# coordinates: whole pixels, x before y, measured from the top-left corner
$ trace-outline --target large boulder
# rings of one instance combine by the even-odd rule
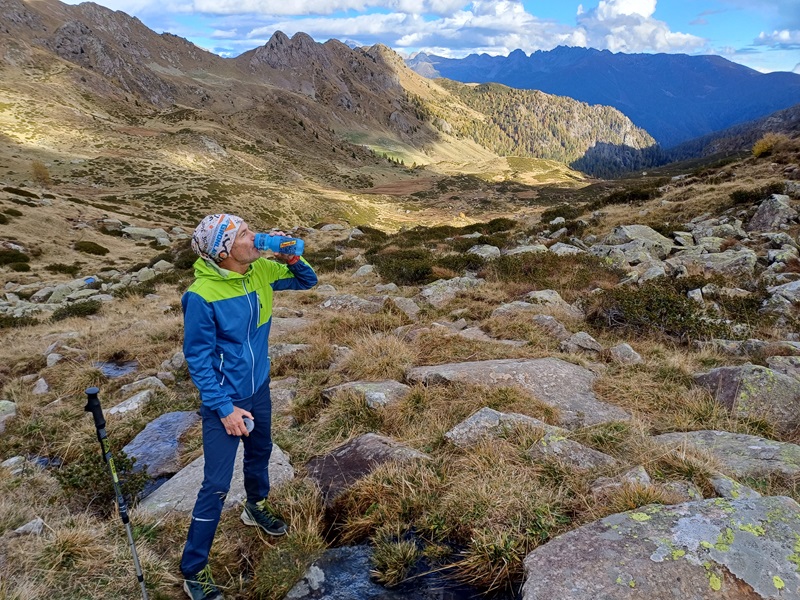
[[[483,284],[485,280],[469,277],[458,277],[447,280],[441,279],[425,286],[420,293],[421,298],[426,301],[434,307],[441,307],[456,297],[457,293],[471,288]]]
[[[139,503],[139,509],[152,514],[175,511],[185,513],[191,512],[203,480],[204,457],[201,456],[185,467],[172,478]],[[273,448],[269,463],[269,473],[270,485],[272,489],[294,478],[294,470],[289,462],[289,458],[276,444]],[[243,466],[244,446],[240,444],[236,456],[233,476],[230,488],[225,500],[223,511],[240,504],[246,497],[242,470]]]
[[[769,198],[762,202],[754,215],[746,227],[746,231],[774,231],[787,224],[798,217],[797,211],[792,208],[789,203],[790,199],[787,195],[774,194]]]
[[[756,600],[762,598],[800,598],[797,564],[800,560],[796,545],[800,535],[800,505],[785,496],[742,500],[711,499],[670,506],[653,505],[607,517],[569,532],[536,549],[524,559],[526,579],[522,592],[522,600],[688,600]]]
[[[616,227],[611,234],[606,237],[605,244],[610,245],[621,245],[628,244],[632,242],[640,242],[642,247],[647,253],[660,259],[666,258],[671,251],[674,245],[672,241],[648,226],[642,225],[628,225]]]
[[[149,476],[155,478],[176,473],[180,470],[179,463],[180,439],[183,434],[194,425],[200,421],[200,416],[194,411],[182,411],[163,414],[147,424],[144,430],[122,449],[127,456],[136,459],[135,470],[146,469]]]
[[[748,248],[737,250],[730,249],[719,253],[700,253],[694,249],[683,251],[680,255],[672,257],[666,261],[672,268],[684,267],[691,271],[699,271],[707,276],[718,274],[736,276],[752,276],[758,257],[754,251]]]
[[[657,436],[653,439],[668,444],[685,444],[709,452],[721,463],[730,474],[740,478],[758,478],[778,474],[794,476],[800,473],[800,446],[794,444],[765,439],[757,436],[710,430],[669,433]]]
[[[570,429],[614,421],[627,421],[631,416],[621,408],[604,403],[595,396],[592,387],[596,375],[587,369],[555,358],[539,359],[509,359],[456,363],[412,368],[405,374],[408,381],[425,385],[456,382],[497,387],[519,387],[535,397],[559,410],[562,425]]]
[[[372,433],[368,433],[357,437],[338,447],[325,455],[313,458],[306,464],[307,476],[319,484],[326,507],[332,507],[341,495],[356,482],[369,474],[378,466],[390,461],[406,461],[430,458],[424,454],[388,438]]]
[[[694,375],[695,383],[709,390],[716,400],[738,417],[758,419],[769,418],[783,431],[791,431],[800,425],[800,381],[767,368],[747,363],[741,366],[716,368],[708,372]]]

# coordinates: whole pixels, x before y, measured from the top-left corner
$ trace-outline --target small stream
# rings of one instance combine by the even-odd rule
[[[110,379],[118,378],[134,372],[138,369],[139,365],[138,361],[133,360],[129,361],[96,361],[92,363],[92,366],[100,370],[104,375]]]

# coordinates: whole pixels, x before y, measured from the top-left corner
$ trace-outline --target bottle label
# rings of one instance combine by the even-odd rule
[[[281,242],[279,246],[281,249],[292,246],[296,245],[296,240],[291,239],[293,240],[287,240],[283,242]]]

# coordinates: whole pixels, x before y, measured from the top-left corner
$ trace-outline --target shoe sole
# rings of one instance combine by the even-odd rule
[[[184,590],[191,600],[195,600],[191,593],[188,587],[188,583],[185,581],[183,586],[183,590]],[[216,596],[212,596],[211,600],[224,600],[224,596],[221,592]]]
[[[274,533],[267,530],[261,527],[258,523],[251,519],[249,515],[245,509],[241,515],[241,519],[244,524],[248,526],[254,526],[258,527],[262,531],[273,537],[280,537],[286,534],[288,530],[284,530],[278,533]]]

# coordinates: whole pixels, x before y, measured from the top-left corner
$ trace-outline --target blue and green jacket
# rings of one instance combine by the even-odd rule
[[[200,393],[202,403],[222,418],[232,413],[234,402],[251,396],[268,382],[270,366],[268,351],[268,339],[271,323],[274,290],[309,289],[319,281],[310,265],[303,258],[292,266],[261,258],[251,264],[245,274],[222,270],[200,257],[194,264],[196,280],[182,296],[182,306],[184,317],[184,352],[192,380]]]

